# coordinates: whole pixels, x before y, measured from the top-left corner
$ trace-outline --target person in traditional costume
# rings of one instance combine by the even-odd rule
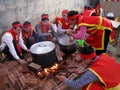
[[[38,37],[39,41],[52,41],[54,36],[56,40],[57,39],[57,35],[52,25],[49,20],[48,14],[42,14],[41,17],[41,22],[40,20],[36,26],[36,30],[38,34]]]
[[[113,27],[111,23],[107,18],[99,16],[83,16],[77,13],[79,12],[76,11],[69,11],[68,13],[68,17],[69,21],[77,25],[78,27],[78,28],[76,33],[72,33],[72,30],[69,30],[67,33],[72,36],[76,39],[83,40],[85,40],[85,44],[88,45],[92,46],[96,51],[97,55],[99,55],[106,52],[109,41],[112,42],[114,39],[114,32]],[[86,38],[85,39],[86,33],[88,34]]]
[[[62,17],[56,17],[56,25],[58,30],[58,34],[65,34],[68,29],[70,29],[70,25],[71,25],[68,20],[67,16],[68,14],[68,10],[63,10],[62,13]]]
[[[27,47],[28,48],[32,47],[30,46],[32,45],[38,41],[37,34],[38,33],[34,30],[33,29],[31,23],[29,21],[25,21],[23,24],[22,36],[25,44]]]
[[[120,78],[119,76],[120,72],[119,67],[120,69],[120,64],[118,62],[117,63],[115,58],[111,57],[105,53],[104,53],[99,56],[97,56],[95,51],[94,50],[91,46],[85,46],[81,48],[80,49],[80,56],[84,63],[88,64],[89,66],[88,68],[84,69],[85,70],[79,72],[79,73],[81,76],[75,80],[71,80],[67,78],[66,77],[61,75],[57,75],[56,78],[60,79],[59,80],[64,82],[73,88],[81,88],[82,86],[82,90],[120,90]],[[112,70],[111,68],[112,66]]]
[[[98,4],[97,4],[95,8],[95,12],[97,16],[104,16],[104,10],[103,12],[102,4],[100,3]]]
[[[85,6],[84,9],[81,14],[84,16],[91,16],[95,11],[95,9],[91,6]]]
[[[27,63],[19,57],[23,56],[22,55],[22,53],[21,48],[25,50],[26,52],[30,52],[29,48],[28,50],[27,48],[23,41],[22,36],[22,26],[20,22],[18,21],[12,23],[12,28],[9,30],[5,32],[5,33],[2,37],[2,41],[0,47],[0,49],[4,56],[7,56],[5,57],[11,59],[12,57],[18,61],[19,63],[23,64]]]

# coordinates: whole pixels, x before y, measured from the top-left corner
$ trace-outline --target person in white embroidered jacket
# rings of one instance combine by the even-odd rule
[[[21,30],[22,30],[22,26],[20,22],[16,21],[17,22],[12,23],[12,28],[6,32],[5,33],[2,37],[2,41],[0,47],[1,52],[3,53],[8,57],[13,57],[21,64],[25,64],[26,62],[20,58],[22,55],[22,53],[21,48],[28,52],[30,52],[29,48],[28,50],[25,44],[23,42]]]

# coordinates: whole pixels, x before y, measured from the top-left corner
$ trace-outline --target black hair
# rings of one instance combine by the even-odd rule
[[[18,21],[16,21],[11,24],[13,25],[21,23]]]
[[[88,9],[88,6],[86,5],[85,4],[84,9]]]
[[[90,54],[94,52],[94,49],[90,46],[85,46],[81,48],[79,49],[81,50],[79,50],[81,54]]]
[[[25,21],[23,24],[23,26],[27,26],[25,25],[31,24],[29,21]]]
[[[20,22],[18,21],[16,21],[12,23],[12,26],[16,24],[20,24]],[[17,29],[15,27],[12,28]],[[19,27],[22,28],[22,26]]]
[[[45,13],[40,16],[48,16],[48,14],[45,14]]]
[[[78,11],[76,11],[72,10],[68,12],[68,17],[70,17],[74,15],[77,15],[78,13]]]
[[[90,15],[93,16],[97,16],[95,12],[94,12]]]
[[[41,21],[49,20],[49,18],[45,18],[41,18]],[[49,15],[47,14],[42,14],[41,17],[44,16],[48,16],[49,17]]]

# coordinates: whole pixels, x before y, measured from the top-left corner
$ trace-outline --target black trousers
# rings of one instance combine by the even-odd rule
[[[4,50],[3,48],[2,54],[3,52],[6,56],[7,54],[7,57],[12,58],[13,57],[11,53],[9,51],[9,47],[7,45]],[[21,56],[18,51],[16,42],[13,40],[13,44],[15,49],[18,56]]]
[[[104,49],[102,50],[96,50],[96,54],[98,55],[102,55],[101,54],[106,52],[109,41],[109,39],[111,31],[106,29],[105,31],[104,44]]]
[[[27,40],[26,38],[26,42],[25,42],[28,49],[30,49],[30,48],[35,42],[34,37],[31,36],[31,38],[30,36]]]

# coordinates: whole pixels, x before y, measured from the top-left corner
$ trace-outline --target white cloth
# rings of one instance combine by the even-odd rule
[[[117,29],[118,27],[119,25],[120,27],[120,22],[115,22],[117,21],[110,20],[113,26],[113,27]]]
[[[58,30],[58,34],[64,34],[66,31],[66,29],[62,29],[62,27],[58,22],[58,28],[57,26]]]
[[[19,56],[18,56],[13,44],[13,38],[11,34],[11,33],[8,32],[6,33],[2,36],[2,41],[0,47],[1,52],[6,46],[7,45],[9,49],[9,51],[11,54],[15,59],[20,59]],[[22,34],[21,32],[20,34],[19,43],[20,47],[24,49],[25,51],[27,49],[26,45],[23,43]]]

